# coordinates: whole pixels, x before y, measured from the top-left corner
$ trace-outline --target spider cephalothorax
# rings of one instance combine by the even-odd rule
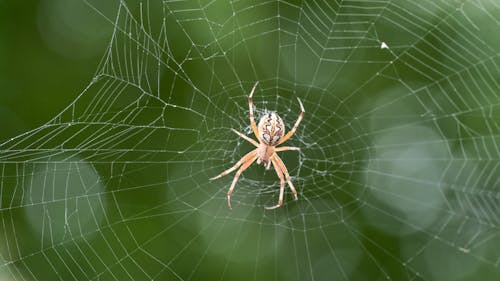
[[[215,177],[210,179],[213,180],[222,177],[239,168],[227,193],[228,203],[229,208],[231,208],[230,199],[232,192],[241,173],[245,170],[256,160],[258,164],[263,163],[268,170],[272,163],[277,174],[280,180],[280,193],[277,205],[265,208],[269,209],[274,209],[280,207],[283,202],[284,184],[285,178],[294,196],[297,201],[297,193],[292,183],[287,169],[280,157],[275,152],[291,150],[301,150],[297,147],[282,147],[276,148],[276,146],[281,144],[288,140],[295,132],[304,115],[305,111],[302,102],[298,99],[301,108],[301,112],[294,126],[289,132],[285,134],[285,128],[282,120],[275,112],[267,113],[262,116],[257,127],[254,118],[252,97],[258,83],[256,82],[250,94],[248,99],[250,115],[250,121],[252,129],[259,142],[259,143],[245,135],[233,129],[234,132],[257,147],[257,148],[248,153],[243,157],[232,167]]]

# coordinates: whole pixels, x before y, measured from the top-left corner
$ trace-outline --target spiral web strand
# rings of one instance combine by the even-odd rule
[[[493,280],[499,275],[500,209],[499,86],[500,41],[491,34],[499,28],[500,5],[494,1],[315,1],[296,2],[278,1],[251,2],[195,1],[117,1],[115,14],[100,12],[97,3],[87,2],[89,9],[104,16],[114,28],[109,44],[91,82],[67,108],[44,125],[0,144],[0,212],[1,216],[0,275],[7,280],[197,280],[201,279],[296,280]],[[233,175],[212,182],[208,180],[240,159],[252,146],[229,130],[233,128],[253,137],[249,122],[247,96],[255,80],[260,82],[254,96],[256,118],[269,111],[277,111],[289,130],[300,112],[296,97],[302,100],[307,113],[295,135],[286,143],[302,150],[281,153],[300,196],[295,202],[287,189],[283,206],[272,212],[263,209],[276,203],[280,184],[275,173],[255,164],[242,175],[233,194],[233,211],[227,210],[226,193]]]

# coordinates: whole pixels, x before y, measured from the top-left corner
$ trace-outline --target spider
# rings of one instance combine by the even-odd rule
[[[230,198],[239,176],[256,160],[258,165],[263,163],[267,171],[272,164],[280,180],[280,191],[278,203],[270,207],[264,207],[267,209],[275,209],[281,206],[283,202],[284,184],[285,177],[296,201],[298,199],[296,190],[291,181],[287,168],[281,159],[276,153],[277,152],[292,150],[298,151],[301,148],[285,146],[277,148],[277,146],[288,140],[295,132],[304,116],[305,112],[301,99],[297,98],[301,108],[301,112],[292,129],[285,134],[285,128],[282,120],[275,111],[262,116],[257,127],[254,118],[252,96],[259,82],[256,82],[251,91],[248,98],[250,123],[253,131],[259,143],[242,133],[232,129],[234,133],[256,146],[257,148],[251,151],[244,156],[233,166],[217,176],[210,178],[211,181],[222,177],[238,169],[235,175],[231,185],[227,193],[228,206],[231,210]]]

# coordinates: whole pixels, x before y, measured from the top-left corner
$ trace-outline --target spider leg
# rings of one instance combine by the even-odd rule
[[[254,119],[253,106],[253,104],[252,97],[257,85],[258,85],[258,80],[254,85],[249,95],[248,101],[249,107],[250,122],[251,124],[252,129],[257,139],[261,139],[259,137],[257,126]]]
[[[257,153],[257,149],[254,149],[241,158],[234,166],[226,170],[217,176],[210,178],[210,180],[214,180],[222,177],[237,169],[239,166],[246,162],[253,157],[256,157]]]
[[[273,158],[276,163],[284,174],[287,182],[294,196],[294,200],[298,200],[297,192],[291,181],[288,171],[285,165],[280,157],[276,154],[275,154]]]
[[[269,207],[265,207],[265,209],[272,210],[270,209],[275,209],[281,206],[283,202],[284,186],[285,182],[284,181],[284,177],[282,172],[279,166],[276,162],[275,159],[272,158],[272,160],[273,166],[280,180],[280,190],[279,199],[277,205],[276,205]]]
[[[300,151],[300,148],[298,147],[291,147],[285,146],[283,147],[279,147],[275,149],[275,152],[288,151]]]
[[[277,145],[281,144],[288,140],[294,134],[298,127],[300,123],[304,116],[305,112],[303,105],[300,99],[298,98],[297,98],[301,108],[301,112],[293,128],[281,139]]]
[[[231,185],[227,193],[228,205],[229,209],[232,209],[230,201],[231,195],[238,179],[242,172],[248,168],[257,158],[259,156],[255,155],[253,157],[249,159],[245,162],[242,165],[236,173],[233,180]]]
[[[271,165],[271,160],[269,160],[266,165],[265,168],[267,170],[269,170]]]
[[[250,138],[242,133],[237,131],[233,129],[231,129],[232,131],[244,139],[248,141],[254,145],[254,146],[258,147],[259,145],[256,141]]]

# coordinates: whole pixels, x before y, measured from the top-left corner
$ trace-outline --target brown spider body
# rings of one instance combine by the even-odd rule
[[[280,140],[285,134],[285,128],[282,119],[274,112],[263,115],[261,118],[258,126],[259,138],[265,145],[274,146],[278,144]]]
[[[257,164],[261,164],[261,162],[263,162],[267,170],[270,168],[271,161],[271,157],[275,152],[275,148],[274,146],[270,146],[263,143],[261,143],[257,149],[258,158],[257,159]]]
[[[257,148],[251,151],[244,156],[232,167],[223,172],[217,176],[210,179],[213,180],[222,177],[235,170],[238,169],[227,194],[229,208],[231,208],[230,200],[232,192],[241,173],[245,170],[256,160],[258,164],[263,163],[268,170],[272,163],[280,181],[280,192],[278,204],[271,207],[265,207],[268,209],[274,209],[280,207],[283,202],[283,198],[285,178],[294,196],[297,201],[297,193],[292,183],[287,169],[283,162],[276,152],[291,150],[301,150],[297,147],[276,147],[289,139],[295,132],[304,115],[305,111],[301,101],[298,99],[301,109],[301,113],[293,127],[289,132],[285,134],[285,127],[281,118],[274,112],[268,113],[262,116],[257,127],[254,118],[252,96],[258,83],[256,82],[250,94],[248,99],[250,115],[250,121],[252,129],[259,142],[259,143],[245,135],[235,130],[232,130],[241,137],[253,144]]]
[[[273,112],[263,115],[260,120],[257,128],[260,142],[258,149],[258,153],[257,164],[264,163],[266,170],[270,168],[271,161],[271,157],[275,152],[275,146],[279,143],[280,139],[284,136],[285,131],[284,125],[282,119],[275,113]]]

